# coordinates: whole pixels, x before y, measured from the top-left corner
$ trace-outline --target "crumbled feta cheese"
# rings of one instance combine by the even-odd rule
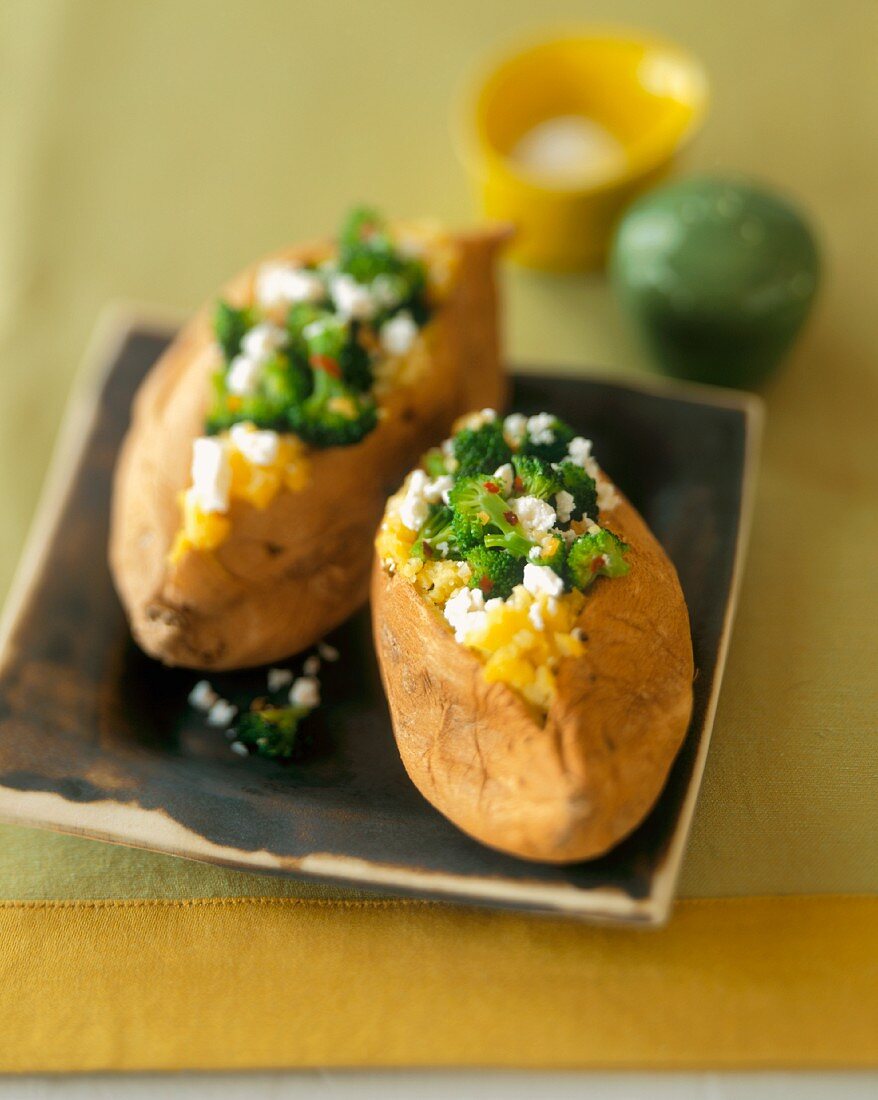
[[[371,286],[371,293],[379,305],[388,309],[393,308],[400,303],[402,290],[400,278],[379,273],[372,281]]]
[[[540,602],[536,601],[531,604],[528,613],[528,618],[537,631],[542,631],[546,628],[542,613],[542,606]]]
[[[542,556],[542,550],[540,546],[534,546],[528,553],[528,557],[530,561],[538,562]]]
[[[551,413],[540,413],[527,419],[527,432],[532,442],[538,445],[551,444],[555,439],[554,426],[556,419]]]
[[[222,440],[212,437],[201,437],[194,440],[191,470],[193,498],[198,508],[205,513],[228,511],[231,471],[227,450]]]
[[[267,310],[277,310],[298,303],[319,301],[325,294],[323,281],[313,271],[307,271],[285,263],[264,264],[259,270],[255,285],[255,297],[260,306]]]
[[[613,484],[608,480],[600,476],[597,480],[597,500],[599,511],[604,512],[614,509],[619,503],[619,496]]]
[[[233,358],[229,367],[226,380],[226,385],[229,392],[237,396],[251,396],[256,390],[263,371],[264,361],[239,354]]]
[[[524,568],[523,584],[526,590],[535,596],[542,594],[550,596],[560,596],[564,590],[564,584],[562,578],[552,569],[547,566],[538,566],[528,562]]]
[[[511,448],[516,449],[521,445],[527,432],[527,417],[519,413],[513,413],[505,418],[503,430],[505,439],[507,443]]]
[[[238,708],[224,699],[218,699],[211,708],[207,716],[207,723],[212,726],[217,727],[222,727],[230,725],[238,713]]]
[[[340,654],[337,648],[325,642],[318,643],[318,653],[323,660],[332,663],[338,661]]]
[[[567,529],[565,530],[560,530],[556,533],[561,537],[562,537],[565,543],[568,547],[573,543],[578,536],[576,531],[572,529]]]
[[[574,496],[565,490],[561,490],[556,494],[555,499],[556,510],[558,519],[561,523],[566,523],[571,519],[575,506]]]
[[[403,311],[381,326],[379,334],[379,338],[382,349],[389,355],[404,355],[410,350],[418,333],[418,327],[410,313]]]
[[[548,503],[533,496],[522,496],[510,502],[512,509],[518,517],[523,536],[531,541],[538,541],[540,537],[554,527],[556,520],[556,514],[553,508]]]
[[[431,480],[425,471],[419,469],[412,472],[407,483],[405,493],[399,505],[399,516],[402,523],[411,530],[417,531],[428,516],[430,505],[437,503],[445,497],[452,487],[453,479],[445,474]]]
[[[463,642],[470,633],[485,625],[487,618],[483,593],[478,589],[471,589],[466,587],[460,589],[451,596],[446,603],[444,610],[444,616],[455,632],[455,637],[458,642]]]
[[[291,670],[283,668],[269,668],[267,675],[267,685],[269,692],[275,692],[287,686],[293,680],[293,675]]]
[[[502,488],[504,497],[508,497],[512,492],[514,480],[514,472],[511,463],[505,463],[494,471],[493,478],[499,482]]]
[[[229,746],[232,752],[242,757],[249,756],[249,751],[246,745],[242,742],[238,740],[233,740]]]
[[[489,407],[463,416],[454,427],[458,430],[464,429],[477,430],[487,424],[492,423],[497,419],[497,412]]]
[[[320,657],[316,655],[311,655],[303,662],[303,672],[305,676],[310,677],[316,676],[320,669],[321,663]]]
[[[449,495],[454,483],[453,478],[447,475],[440,475],[427,484],[424,491],[425,496],[429,503],[437,503],[441,500],[447,504]]]
[[[597,480],[600,473],[598,465],[592,454],[592,442],[582,437],[575,437],[568,446],[568,456],[570,460],[584,469],[593,479]]]
[[[488,613],[504,605],[505,601],[502,597],[494,597],[486,601],[485,606],[485,612]]]
[[[190,692],[188,698],[189,703],[195,708],[204,712],[209,711],[219,698],[216,692],[208,681],[204,680],[200,680],[194,686]]]
[[[230,430],[230,438],[236,449],[252,464],[258,466],[270,466],[276,461],[279,447],[279,435],[273,430],[255,430],[252,425],[245,423],[239,423],[232,426]]]
[[[346,319],[369,320],[374,314],[377,306],[369,287],[356,281],[353,277],[347,274],[335,274],[330,279],[330,293],[337,312]]]
[[[314,677],[308,676],[296,678],[289,692],[289,701],[294,706],[312,709],[318,706],[320,702],[320,689],[319,682]]]
[[[263,322],[248,330],[241,341],[241,353],[250,359],[263,360],[267,359],[286,342],[287,334],[285,330],[269,322]]]

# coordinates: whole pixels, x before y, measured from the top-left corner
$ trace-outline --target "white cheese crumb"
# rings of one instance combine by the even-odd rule
[[[504,497],[508,497],[512,492],[514,481],[514,471],[511,463],[505,463],[494,471],[493,478],[499,482],[502,487]]]
[[[320,688],[319,683],[314,677],[305,676],[295,679],[289,693],[289,701],[294,706],[312,709],[318,706],[320,702]]]
[[[312,677],[316,676],[320,669],[321,665],[320,657],[316,655],[311,655],[303,662],[303,672],[306,677]]]
[[[600,476],[597,481],[597,497],[598,507],[600,512],[606,512],[615,508],[619,502],[619,496],[613,484],[608,480]]]
[[[239,354],[232,359],[226,379],[226,385],[229,392],[237,396],[251,396],[256,390],[263,371],[264,361]]]
[[[199,509],[206,513],[228,511],[231,480],[231,470],[227,450],[222,440],[212,437],[201,437],[194,440],[191,470],[193,498]]]
[[[528,553],[528,557],[530,561],[537,562],[541,559],[542,555],[542,551],[541,546],[534,546]]]
[[[284,263],[264,264],[260,269],[256,278],[255,291],[256,300],[265,310],[277,310],[292,304],[319,301],[325,294],[323,282],[314,272],[308,271]]]
[[[211,708],[207,717],[207,723],[212,726],[217,727],[229,726],[238,713],[238,708],[224,699],[218,699]]]
[[[401,282],[399,278],[379,273],[371,282],[371,293],[379,305],[385,308],[393,308],[400,303],[401,295]]]
[[[554,425],[556,418],[550,413],[539,413],[527,419],[527,432],[532,442],[538,445],[550,444],[555,441]]]
[[[251,423],[237,423],[230,428],[230,436],[232,443],[247,461],[256,466],[270,466],[276,461],[279,447],[279,437],[277,432],[270,430],[256,430]]]
[[[325,642],[318,643],[318,653],[323,660],[332,663],[338,661],[340,654],[337,648]]]
[[[275,692],[285,687],[290,684],[293,678],[293,674],[291,670],[283,668],[269,668],[267,675],[267,685],[269,692]]]
[[[249,756],[249,751],[246,745],[242,741],[236,740],[231,742],[230,747],[231,751],[240,756],[243,757]]]
[[[479,589],[461,588],[450,597],[446,603],[444,610],[444,616],[455,632],[455,637],[458,642],[464,642],[467,636],[473,631],[485,625],[486,619],[485,603],[483,594]]]
[[[574,496],[565,490],[560,490],[555,497],[555,501],[558,520],[562,523],[568,522],[571,518],[575,505]]]
[[[477,430],[487,424],[492,423],[497,420],[497,414],[495,410],[490,408],[483,409],[466,415],[454,426],[459,430],[464,429]]]
[[[209,682],[205,680],[201,680],[196,683],[190,692],[188,698],[189,703],[195,708],[204,712],[208,712],[218,700],[218,695]]]
[[[539,631],[545,630],[545,624],[542,613],[542,607],[540,603],[536,601],[530,605],[528,612],[528,617],[533,626]]]
[[[544,594],[550,596],[560,596],[564,590],[564,584],[562,579],[554,570],[547,566],[539,566],[528,562],[524,568],[523,582],[525,589],[533,595]]]
[[[330,278],[330,293],[337,312],[346,319],[368,320],[375,314],[376,303],[368,286],[359,283],[348,274],[336,274]]]
[[[485,602],[485,611],[488,613],[504,605],[505,601],[502,597],[494,597]]]
[[[262,322],[247,331],[241,342],[241,353],[251,359],[262,360],[267,359],[286,342],[287,334],[285,330],[269,322]]]
[[[400,502],[398,512],[401,522],[412,531],[417,531],[428,516],[430,505],[446,499],[453,485],[453,479],[446,474],[431,480],[424,470],[417,469],[411,473],[407,482],[405,492]]]
[[[411,348],[418,334],[418,327],[410,313],[403,311],[381,326],[379,334],[379,338],[382,349],[389,355],[405,355]]]
[[[519,413],[513,413],[505,418],[503,427],[504,437],[507,443],[511,448],[516,449],[521,445],[527,432],[527,417]]]
[[[533,496],[523,496],[511,501],[511,507],[517,516],[524,536],[531,541],[537,541],[556,524],[556,514],[553,508],[548,503]]]

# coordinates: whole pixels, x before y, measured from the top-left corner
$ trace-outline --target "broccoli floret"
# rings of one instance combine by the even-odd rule
[[[464,428],[453,437],[453,454],[459,464],[457,472],[461,477],[479,473],[491,474],[502,465],[510,461],[511,451],[503,436],[502,421],[492,421],[476,429]]]
[[[467,553],[466,559],[472,571],[468,587],[480,589],[487,598],[496,597],[507,598],[511,593],[513,588],[522,582],[525,563],[523,559],[514,557],[503,549],[489,549],[485,547],[475,547]]]
[[[452,527],[459,546],[465,551],[480,545],[507,550],[516,557],[526,557],[534,544],[521,533],[518,518],[501,494],[499,485],[490,478],[471,476],[460,478],[453,487],[450,494],[450,502],[453,513]]]
[[[314,381],[313,390],[303,403],[288,410],[289,426],[306,442],[317,447],[346,446],[356,444],[374,429],[377,423],[377,410],[373,400],[354,391],[328,369],[319,367],[313,371]]]
[[[217,341],[221,348],[225,359],[229,363],[240,351],[241,343],[245,334],[254,322],[252,312],[246,308],[236,308],[219,299],[216,306],[214,317],[214,331]]]
[[[517,480],[516,489],[526,495],[533,496],[548,502],[563,486],[560,478],[551,465],[534,455],[517,454],[511,459]]]
[[[361,283],[371,284],[380,277],[383,281],[383,301],[373,321],[376,327],[400,310],[409,310],[419,327],[426,323],[430,312],[427,296],[426,270],[422,262],[414,258],[405,256],[398,251],[387,229],[385,221],[373,208],[361,207],[351,212],[343,226],[339,239],[338,268]]]
[[[431,448],[422,458],[422,464],[426,472],[433,478],[448,474],[447,458],[440,448]]]
[[[265,706],[261,709],[244,712],[234,728],[235,738],[260,755],[272,758],[297,759],[303,755],[311,739],[303,734],[299,724],[311,712],[309,708],[290,706]]]
[[[214,398],[206,423],[206,431],[211,434],[226,430],[239,421],[250,421],[260,428],[287,430],[288,409],[306,399],[311,389],[311,372],[297,358],[278,353],[263,366],[257,393],[243,397],[228,393],[225,370],[217,371],[213,379]]]
[[[561,576],[566,578],[567,544],[558,532],[552,532],[540,545],[540,553],[538,557],[530,556],[529,561],[533,564],[550,567]]]
[[[309,361],[315,369],[327,369],[331,374],[337,370],[345,383],[357,392],[365,392],[371,389],[373,378],[370,357],[358,339],[358,326],[349,324],[341,318],[324,312],[317,312],[313,318],[302,326],[300,338]]]
[[[542,432],[538,436],[539,442],[535,441],[529,430],[519,449],[519,453],[538,457],[547,462],[560,462],[566,457],[570,441],[574,438],[575,432],[566,423],[553,417],[544,432],[552,438],[544,440]]]
[[[354,328],[347,343],[343,346],[339,358],[339,364],[344,381],[352,388],[363,393],[367,392],[371,389],[373,382],[373,376],[371,360],[369,354],[359,341],[357,337],[356,327]]]
[[[623,576],[629,572],[630,567],[624,556],[629,546],[607,529],[600,529],[592,533],[584,534],[575,540],[569,551],[567,563],[568,572],[572,582],[579,589],[586,589],[597,576],[616,577]]]
[[[571,461],[563,461],[554,468],[561,483],[560,487],[573,496],[574,506],[571,519],[581,519],[584,514],[593,517],[598,515],[597,496],[597,488],[594,479],[580,466]]]
[[[458,559],[460,555],[453,528],[453,514],[451,509],[444,505],[434,505],[429,515],[420,528],[415,541],[410,552],[410,556],[424,560],[445,559]]]

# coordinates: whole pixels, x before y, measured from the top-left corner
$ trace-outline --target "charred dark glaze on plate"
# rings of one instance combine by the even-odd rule
[[[168,340],[136,328],[127,335],[107,375],[95,417],[49,540],[45,558],[9,633],[0,671],[0,787],[5,795],[3,817],[250,868],[302,873],[299,862],[318,852],[325,858],[318,876],[431,897],[452,897],[525,909],[553,909],[552,890],[561,890],[564,911],[579,916],[650,923],[666,915],[657,887],[674,843],[687,826],[686,807],[700,778],[699,751],[709,733],[710,712],[735,568],[747,456],[748,411],[734,400],[720,404],[594,380],[528,375],[516,376],[514,406],[523,411],[556,410],[595,442],[596,452],[656,533],[677,566],[691,615],[697,673],[692,726],[663,795],[644,825],[610,854],[595,862],[563,868],[530,864],[490,851],[463,835],[430,807],[410,784],[397,755],[370,642],[366,611],[331,636],[344,658],[324,668],[325,700],[312,757],[300,766],[234,757],[221,730],[209,729],[186,701],[197,674],[163,668],[140,653],[131,641],[104,562],[112,468],[135,388]],[[113,826],[113,804],[160,812],[186,828],[194,841],[168,844],[151,837],[148,814],[139,825]],[[264,690],[264,670],[212,677],[220,692],[232,698]],[[35,808],[27,793],[52,793],[81,808],[81,816]],[[357,861],[336,873],[332,858]],[[88,811],[98,804],[103,810],[100,828]]]

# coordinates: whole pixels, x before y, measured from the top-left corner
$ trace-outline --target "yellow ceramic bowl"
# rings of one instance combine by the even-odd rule
[[[460,135],[463,158],[489,218],[513,223],[518,231],[510,255],[524,265],[552,270],[573,270],[594,267],[603,261],[616,219],[633,198],[667,173],[682,147],[698,128],[707,109],[708,87],[703,66],[680,48],[657,39],[596,31],[581,31],[532,44],[495,60],[478,76],[463,99]]]

